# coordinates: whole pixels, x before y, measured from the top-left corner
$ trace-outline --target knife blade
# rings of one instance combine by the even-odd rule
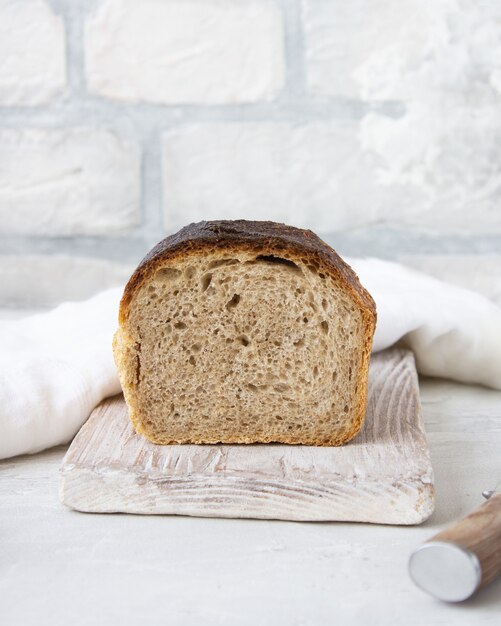
[[[492,582],[501,572],[501,480],[495,487],[482,493],[487,500],[467,516],[431,538],[412,553],[409,562],[409,574],[419,588],[437,598],[449,602],[459,602],[471,597],[476,591]]]

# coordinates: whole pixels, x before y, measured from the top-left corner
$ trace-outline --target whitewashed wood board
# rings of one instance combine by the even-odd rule
[[[156,445],[136,434],[128,418],[127,409],[122,396],[107,399],[97,407],[75,438],[64,459],[61,470],[60,494],[62,502],[71,508],[86,512],[120,512],[140,514],[172,514],[198,516],[273,519],[304,521],[351,521],[390,524],[419,524],[431,515],[434,505],[433,475],[427,442],[421,417],[418,384],[413,355],[408,350],[391,349],[373,356],[370,367],[368,408],[364,426],[356,439],[341,447],[296,446],[276,444],[230,445]]]

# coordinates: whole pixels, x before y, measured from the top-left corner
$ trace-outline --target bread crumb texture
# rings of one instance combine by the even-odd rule
[[[355,286],[346,280],[346,264],[341,270],[300,246],[285,246],[259,238],[246,242],[224,241],[190,244],[189,236],[185,243],[149,256],[131,279],[122,301],[121,322],[114,341],[115,357],[132,422],[137,431],[156,443],[236,443],[275,442],[312,445],[338,445],[351,439],[361,428],[366,406],[369,358],[375,322],[375,308],[352,272]]]

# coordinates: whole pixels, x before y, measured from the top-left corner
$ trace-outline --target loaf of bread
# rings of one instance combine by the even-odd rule
[[[156,443],[235,443],[276,442],[312,445],[341,445],[358,433],[365,417],[370,353],[376,318],[375,304],[350,267],[329,246],[311,232],[272,222],[236,221],[204,222],[189,225],[161,242],[144,258],[128,282],[120,305],[119,327],[114,340],[114,355],[130,416],[136,431]]]

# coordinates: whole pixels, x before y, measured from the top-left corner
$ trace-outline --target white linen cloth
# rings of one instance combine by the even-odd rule
[[[119,392],[120,387],[112,356],[111,342],[117,323],[118,307],[122,289],[115,288],[102,293],[84,302],[64,304],[49,312],[14,321],[0,322],[0,459],[33,452],[70,441],[96,405],[104,398]],[[375,259],[349,259],[350,263],[376,301],[378,318],[373,350],[378,351],[400,342],[413,350],[419,371],[427,375],[451,378],[462,382],[479,383],[501,389],[501,309],[479,294],[451,285],[397,264]]]

